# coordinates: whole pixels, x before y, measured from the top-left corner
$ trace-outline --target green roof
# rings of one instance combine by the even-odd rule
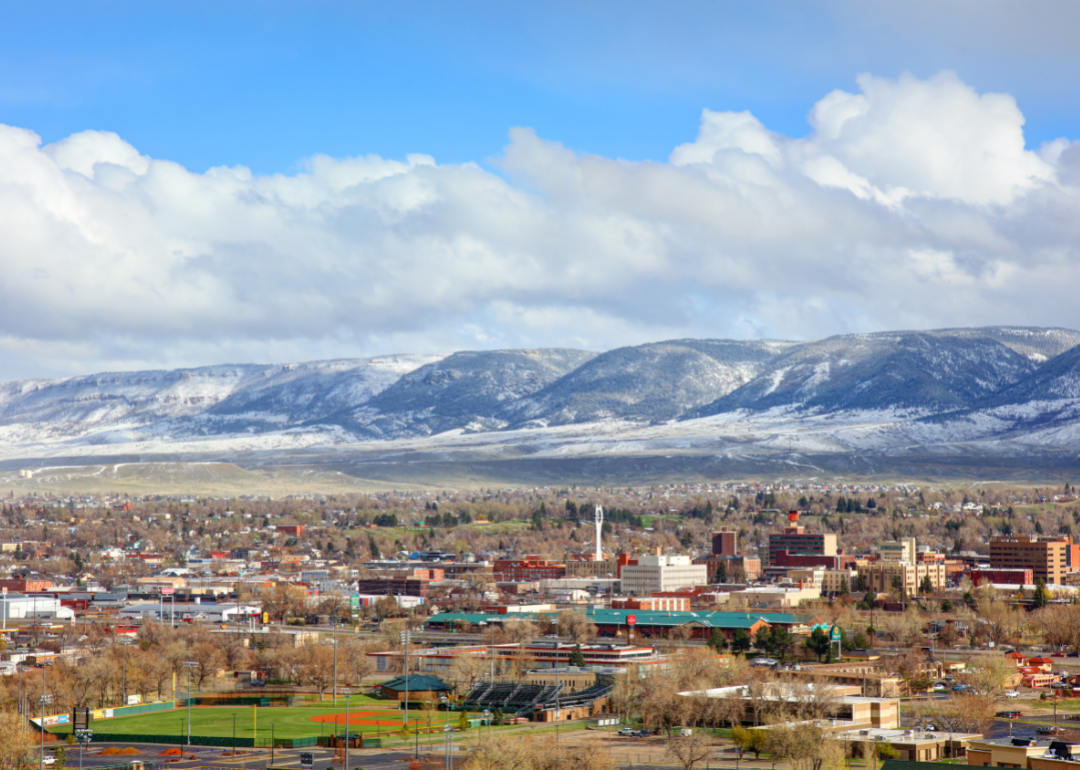
[[[450,691],[452,687],[436,676],[414,674],[408,677],[399,676],[380,684],[379,686],[399,692],[403,692],[407,689],[411,691]]]

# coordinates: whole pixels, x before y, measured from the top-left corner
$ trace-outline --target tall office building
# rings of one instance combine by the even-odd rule
[[[773,564],[778,554],[785,551],[792,556],[837,556],[837,536],[833,533],[807,533],[804,528],[798,525],[799,512],[791,511],[788,516],[791,526],[787,527],[780,533],[769,533],[768,544],[769,565]]]
[[[989,544],[990,552],[990,564],[992,569],[1031,569],[1034,577],[1048,584],[1063,584],[1066,573],[1077,570],[1077,546],[1072,544],[1071,538],[1065,537],[1049,539],[1042,539],[1037,536],[1017,536],[992,537]]]

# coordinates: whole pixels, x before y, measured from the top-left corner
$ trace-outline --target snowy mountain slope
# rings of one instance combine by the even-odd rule
[[[35,380],[0,384],[0,435],[9,441],[92,437],[121,441],[133,434],[167,436],[282,429],[320,415],[338,411],[344,406],[362,404],[415,368],[438,360],[439,356],[390,356],[381,358],[328,361],[281,365],[223,365],[180,370],[112,373],[58,380]]]
[[[559,463],[577,458],[699,457],[709,468],[870,468],[885,473],[890,466],[975,468],[985,460],[992,467],[1080,462],[1080,347],[1068,347],[1080,334],[1069,330],[996,328],[848,335],[809,343],[675,340],[623,348],[600,354],[565,349],[458,352],[448,356],[400,356],[281,365],[216,366],[170,371],[120,373],[0,384],[0,462],[72,462],[76,459],[159,457],[266,462],[376,456],[379,469],[419,456],[417,468],[444,455],[454,462],[518,462]]]
[[[530,397],[507,404],[503,412],[506,420],[512,424],[554,425],[588,422],[604,419],[663,420],[675,418],[693,408],[732,391],[751,380],[773,360],[798,343],[761,341],[701,340],[674,340],[617,349],[597,356],[579,368]]]
[[[506,421],[499,416],[504,404],[530,396],[593,358],[595,353],[569,349],[539,349],[533,350],[475,351],[459,352],[407,374],[358,408],[347,407],[325,419],[313,420],[313,424],[331,422],[365,438],[392,438],[429,435],[455,429],[476,430],[494,430],[505,426]]]
[[[689,418],[741,409],[760,410],[788,407],[825,412],[852,410],[904,409],[927,413],[953,410],[970,406],[981,398],[1016,382],[1037,370],[1037,362],[994,339],[1000,330],[988,335],[977,329],[934,332],[906,332],[846,335],[801,345],[773,362],[758,378],[732,393],[688,413]]]

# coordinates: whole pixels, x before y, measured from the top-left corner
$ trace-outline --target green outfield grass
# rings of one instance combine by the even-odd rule
[[[298,738],[343,733],[344,725],[312,721],[312,717],[345,713],[343,696],[337,709],[325,701],[291,707],[261,707],[257,709],[257,723],[253,727],[252,706],[196,707],[191,708],[192,735],[228,739],[233,736],[234,714],[237,739],[257,737],[260,742],[270,739],[272,722],[275,738]],[[186,732],[187,708],[95,721],[92,726],[95,732],[136,735],[179,735]],[[351,723],[350,732],[387,735],[401,728],[403,711],[384,707],[387,702],[361,695],[350,696],[350,712],[379,712],[371,719],[394,722],[390,725],[372,725]],[[444,724],[445,713],[410,710],[409,721],[412,726],[426,729],[430,712],[432,727]],[[71,732],[71,725],[57,725],[48,729],[58,735]],[[459,717],[454,712],[450,718],[454,725]],[[380,703],[383,708],[373,708],[372,703]]]

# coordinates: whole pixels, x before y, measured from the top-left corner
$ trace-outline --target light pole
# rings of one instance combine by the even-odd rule
[[[187,671],[187,710],[188,714],[187,721],[187,745],[191,745],[190,737],[191,727],[191,671],[199,665],[196,661],[187,661],[182,664]]]
[[[337,706],[338,692],[338,618],[336,609],[335,607],[334,626],[334,668],[333,679],[334,683],[333,692],[333,702],[335,707]]]
[[[440,694],[440,699],[446,712],[446,722],[444,727],[445,745],[445,770],[452,770],[451,753],[451,733],[452,729],[449,722],[450,702],[446,695]]]
[[[45,727],[44,723],[45,713],[45,705],[51,703],[53,699],[52,695],[44,694],[38,698],[41,708],[41,721],[40,725],[41,745],[40,770],[43,770],[44,766],[44,741]]]
[[[406,629],[400,633],[400,638],[405,647],[405,701],[404,706],[403,729],[407,731],[408,727],[409,688],[409,645],[411,638],[410,631],[406,625]]]
[[[233,725],[233,740],[232,742],[233,756],[236,756],[236,715],[235,711],[232,715]]]
[[[270,722],[271,728],[271,759],[270,763],[271,767],[274,763],[275,749],[275,743],[274,722],[272,721]]]
[[[349,697],[351,692],[348,687],[343,687],[342,692],[345,698],[346,713],[345,732],[346,733],[345,740],[344,770],[348,770],[349,764],[349,743],[350,739],[349,732]]]

